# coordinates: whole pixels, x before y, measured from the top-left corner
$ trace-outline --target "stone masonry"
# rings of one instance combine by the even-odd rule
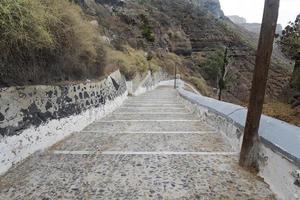
[[[23,130],[33,125],[38,126],[52,119],[59,119],[71,116],[71,115],[78,114],[92,107],[98,107],[125,93],[126,89],[125,79],[121,77],[120,72],[115,72],[103,81],[97,82],[93,82],[82,84],[77,84],[53,86],[41,86],[13,87],[0,89],[0,137],[17,135]]]

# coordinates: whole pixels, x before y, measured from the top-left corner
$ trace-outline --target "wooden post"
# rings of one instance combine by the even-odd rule
[[[257,169],[257,161],[259,149],[259,137],[258,132],[263,106],[266,87],[268,72],[269,67],[273,48],[273,44],[275,35],[275,31],[277,24],[279,5],[279,0],[265,0],[264,12],[260,35],[258,47],[256,55],[256,59],[251,91],[249,104],[247,117],[242,146],[239,163],[242,167],[251,168],[253,167]]]

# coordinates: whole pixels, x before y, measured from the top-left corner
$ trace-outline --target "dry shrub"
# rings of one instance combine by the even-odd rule
[[[100,39],[95,28],[89,22],[84,19],[84,15],[80,7],[68,1],[64,0],[44,0],[44,4],[47,11],[53,14],[57,18],[54,22],[54,24],[49,24],[52,34],[55,38],[56,46],[62,48],[71,49],[79,51],[90,54],[91,57],[96,57],[97,52],[94,43],[100,41]]]
[[[54,38],[49,29],[49,23],[56,19],[51,13],[45,12],[45,7],[40,1],[34,0],[2,0],[0,6],[0,43],[1,53],[5,52],[9,53],[13,50],[17,49],[20,47],[24,48],[25,47],[29,49],[31,48],[35,48],[39,49],[47,47],[53,47],[54,42]]]
[[[175,65],[179,71],[181,67],[182,69],[183,63],[182,58],[179,56],[173,53],[167,53],[166,55],[159,57],[154,57],[153,62],[156,66],[159,66],[166,70],[168,73],[173,74],[175,74],[174,73]]]
[[[263,113],[270,116],[287,122],[295,125],[300,126],[300,107],[295,107],[297,108],[292,109],[290,105],[286,103],[278,102],[267,102],[266,104],[265,102],[263,109]]]
[[[129,81],[131,79],[137,74],[135,73],[144,73],[148,70],[149,64],[146,58],[145,52],[142,50],[138,50],[134,49],[129,46],[123,46],[123,51],[119,51],[111,48],[112,47],[106,47],[106,49],[107,61],[108,65],[116,65]]]
[[[105,54],[97,30],[85,19],[80,7],[67,0],[2,0],[0,6],[0,55],[1,59],[0,68],[0,86],[18,85],[44,83],[67,80],[79,80],[87,78],[96,78],[101,75],[105,62]]]
[[[199,90],[202,95],[208,96],[209,94],[206,82],[201,76],[201,78],[192,76],[187,79],[194,85],[195,85],[198,90]]]

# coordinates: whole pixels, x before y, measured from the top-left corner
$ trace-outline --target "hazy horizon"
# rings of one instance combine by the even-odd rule
[[[220,0],[222,10],[224,11],[225,15],[237,15],[246,19],[248,23],[261,23],[262,19],[264,3],[266,1],[262,0]],[[300,14],[300,0],[281,0],[280,2],[280,6],[278,22],[280,24],[284,27],[288,24],[289,21],[293,21],[295,20],[297,15]]]

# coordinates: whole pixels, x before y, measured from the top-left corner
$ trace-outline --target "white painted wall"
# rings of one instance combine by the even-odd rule
[[[123,95],[116,98],[112,101],[107,101],[105,105],[101,107],[96,108],[92,108],[85,111],[78,115],[73,115],[69,117],[56,120],[52,120],[38,127],[31,127],[23,131],[18,135],[5,137],[1,139],[0,144],[0,174],[5,173],[12,165],[16,164],[29,156],[33,153],[39,150],[44,150],[58,142],[74,132],[79,132],[87,126],[92,123],[104,117],[113,111],[121,105],[127,97],[128,93],[126,91]]]
[[[272,191],[277,195],[278,199],[287,200],[300,200],[300,187],[295,185],[296,177],[293,176],[300,168],[296,166],[293,162],[289,160],[279,153],[270,149],[263,144],[261,144],[261,154],[265,159],[260,165],[259,175],[264,178],[264,181],[269,184]]]

